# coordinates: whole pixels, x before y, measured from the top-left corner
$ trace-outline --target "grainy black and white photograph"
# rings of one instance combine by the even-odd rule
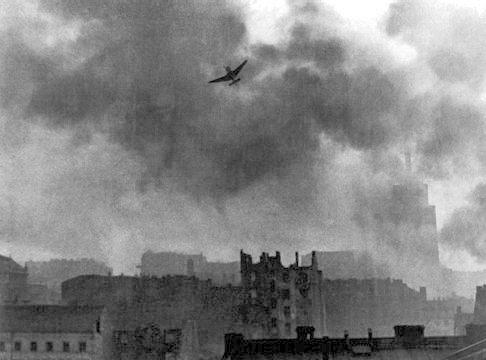
[[[475,0],[0,0],[0,360],[344,360],[362,356],[380,360],[486,360],[486,1]]]

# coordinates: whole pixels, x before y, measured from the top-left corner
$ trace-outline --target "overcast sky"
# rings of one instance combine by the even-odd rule
[[[386,207],[391,185],[406,181],[426,182],[429,186],[429,203],[436,205],[442,261],[455,268],[470,269],[486,267],[485,221],[486,217],[484,118],[486,95],[486,16],[481,1],[284,1],[188,1],[172,7],[157,1],[85,1],[1,0],[0,5],[0,231],[0,251],[20,260],[87,256],[106,261],[117,271],[132,272],[146,249],[203,252],[211,259],[236,260],[240,248],[252,252],[280,250],[290,256],[294,251],[360,249],[367,238],[373,238],[369,220]],[[243,59],[249,59],[238,88],[206,82],[224,74],[224,65],[237,66]],[[408,173],[402,161],[407,150],[412,154],[413,174]]]

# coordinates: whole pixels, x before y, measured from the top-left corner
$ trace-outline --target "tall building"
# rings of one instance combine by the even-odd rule
[[[251,255],[241,252],[240,257],[243,294],[241,310],[243,327],[248,337],[253,338],[287,338],[292,336],[298,326],[313,326],[317,336],[323,336],[326,332],[326,318],[322,279],[322,272],[318,270],[315,252],[310,266],[299,266],[298,254],[296,254],[296,262],[287,267],[282,265],[279,251],[273,256],[263,252],[258,263],[253,263]]]
[[[374,213],[372,224],[365,224],[367,231],[372,231],[373,237],[368,251],[374,255],[375,260],[382,262],[381,266],[388,270],[388,276],[402,279],[408,284],[414,287],[426,286],[432,296],[444,296],[451,292],[446,288],[439,259],[438,237],[435,206],[429,204],[428,191],[428,186],[420,181],[412,174],[410,157],[408,153],[405,162],[409,172],[399,182],[391,186],[384,194],[383,203]]]

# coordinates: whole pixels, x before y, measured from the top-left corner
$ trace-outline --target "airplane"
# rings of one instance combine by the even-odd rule
[[[228,85],[231,86],[237,84],[241,79],[242,78],[237,78],[238,73],[239,73],[247,62],[247,60],[246,59],[243,63],[233,70],[228,66],[225,66],[225,71],[226,69],[227,73],[225,76],[209,81],[209,83],[223,82],[227,81],[231,81],[232,82]]]

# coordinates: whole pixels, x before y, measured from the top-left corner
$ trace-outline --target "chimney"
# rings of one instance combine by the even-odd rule
[[[317,269],[317,262],[316,255],[316,251],[312,251],[312,255],[311,256],[312,260],[311,261],[311,265],[313,269]]]
[[[420,286],[420,294],[422,299],[425,300],[427,299],[427,294],[426,287],[422,286],[421,288]]]
[[[194,262],[193,259],[189,258],[187,261],[187,276],[193,277],[194,276],[195,276],[194,266]]]
[[[295,254],[295,265],[298,266],[299,266],[299,254],[297,251]]]

